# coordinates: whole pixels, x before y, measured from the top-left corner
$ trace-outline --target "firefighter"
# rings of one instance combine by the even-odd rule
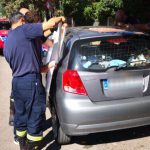
[[[19,140],[20,150],[29,150],[40,149],[39,146],[43,138],[42,128],[42,124],[46,107],[46,100],[45,91],[41,79],[41,72],[43,71],[45,72],[55,65],[54,63],[50,63],[44,66],[41,66],[41,58],[40,53],[41,55],[40,49],[37,45],[36,39],[43,36],[43,32],[50,29],[50,30],[58,25],[59,22],[62,22],[66,19],[63,17],[58,17],[52,18],[46,22],[42,23],[37,23],[25,24],[24,16],[19,12],[14,12],[10,15],[9,19],[12,26],[12,28],[9,33],[4,49],[4,55],[12,70],[13,77],[12,82],[12,89],[14,98],[15,112],[15,116],[14,123],[16,131],[16,134]]]
[[[35,11],[30,11],[30,10],[26,8],[22,8],[18,11],[21,12],[24,16],[26,24],[27,23],[36,23],[40,22],[40,18],[37,12]],[[11,92],[10,101],[10,110],[9,121],[9,125],[12,126],[14,125],[14,118],[15,110],[14,105],[13,92]],[[49,36],[50,32],[51,33],[49,30],[44,32],[45,37],[44,37],[40,40],[38,40],[39,43],[44,42],[49,46],[51,44],[52,46],[52,40],[47,39],[46,37]],[[18,145],[19,144],[18,141],[16,134],[16,131],[14,127],[14,143]]]

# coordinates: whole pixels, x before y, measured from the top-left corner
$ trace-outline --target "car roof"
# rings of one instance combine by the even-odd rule
[[[145,33],[137,31],[131,31],[115,27],[96,27],[91,26],[87,27],[72,27],[68,29],[70,33],[71,31],[72,35],[77,36],[81,39],[90,38],[102,37],[109,36],[115,36],[130,35],[142,35],[142,34],[144,35]]]

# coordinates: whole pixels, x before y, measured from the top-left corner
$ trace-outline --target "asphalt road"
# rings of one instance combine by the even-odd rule
[[[132,129],[128,129],[119,131],[100,133],[88,135],[89,136],[77,137],[73,138],[73,140],[71,144],[63,146],[60,146],[55,143],[52,136],[51,125],[51,120],[49,111],[47,109],[46,116],[47,120],[45,124],[45,129],[44,133],[45,137],[44,140],[45,146],[42,150],[150,150],[150,126],[141,127]],[[4,57],[0,56],[0,150],[19,150],[19,146],[15,145],[13,142],[13,128],[8,125],[9,109],[9,99],[11,84],[11,71],[9,67],[4,58]]]

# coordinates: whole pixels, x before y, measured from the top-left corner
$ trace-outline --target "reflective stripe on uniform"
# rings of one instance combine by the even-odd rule
[[[20,137],[24,137],[26,135],[27,131],[26,130],[24,131],[20,131],[16,130],[16,135]]]
[[[27,135],[27,139],[33,141],[41,141],[43,138],[43,136],[32,136],[28,134]]]

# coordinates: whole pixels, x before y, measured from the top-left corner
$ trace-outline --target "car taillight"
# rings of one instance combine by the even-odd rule
[[[2,42],[0,39],[0,48],[3,48],[4,46],[3,40]]]
[[[63,85],[62,83],[64,91],[67,92],[76,94],[83,95],[87,96],[87,93],[83,84],[81,80],[77,71],[73,70],[68,70],[64,72],[63,75]]]

